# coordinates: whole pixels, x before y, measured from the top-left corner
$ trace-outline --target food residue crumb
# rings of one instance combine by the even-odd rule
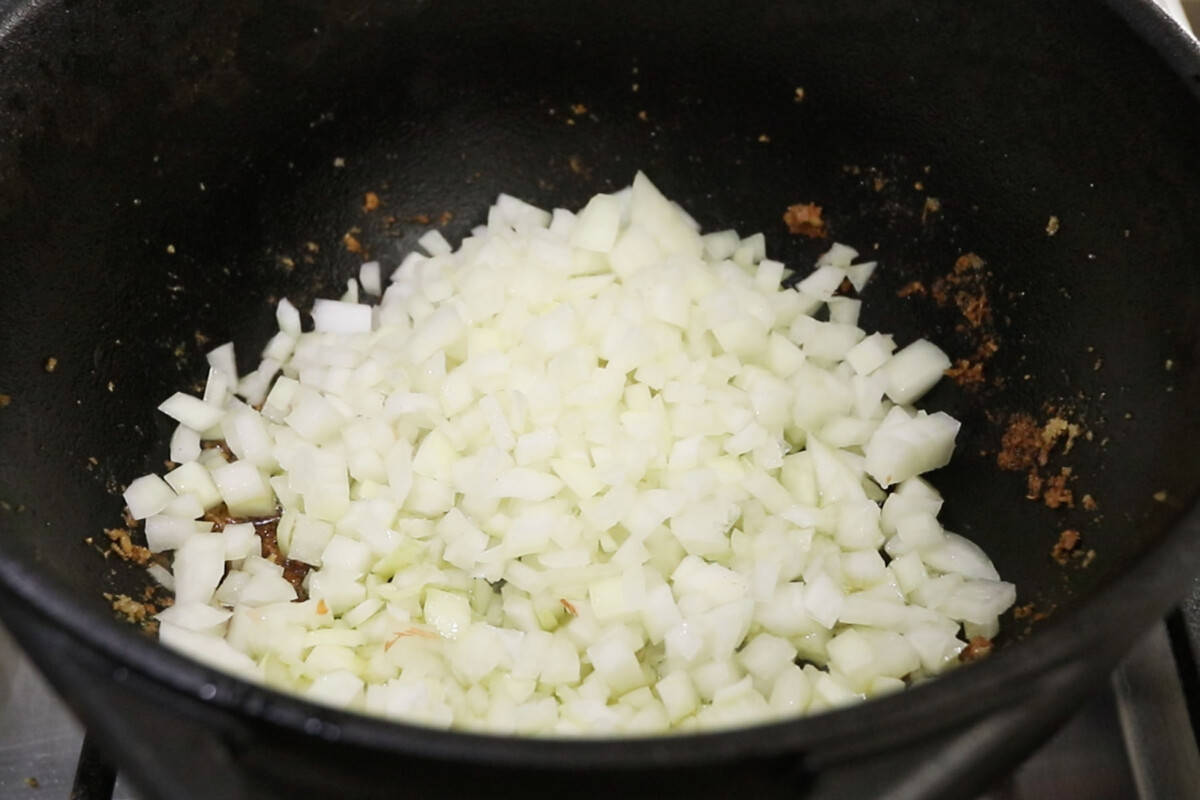
[[[983,282],[985,276],[982,269],[986,262],[974,253],[966,253],[956,259],[952,273],[936,281],[931,292],[939,306],[946,306],[952,299],[971,329],[978,329],[991,320],[990,303]]]
[[[1166,490],[1159,490],[1152,495],[1153,499],[1157,502],[1161,503],[1165,503],[1168,497],[1168,494]]]
[[[320,598],[317,604],[316,610],[319,615],[323,615],[328,613],[329,609],[326,603],[324,598]]]
[[[176,254],[176,249],[173,244],[168,244],[165,249],[167,254]]]
[[[574,604],[565,598],[560,598],[560,602],[564,609],[572,616],[578,616],[578,611]]]
[[[44,363],[43,368],[46,373],[52,373],[56,370],[58,363],[58,358],[51,356],[46,359]]]
[[[364,200],[362,208],[364,212],[368,213],[377,210],[380,205],[380,198],[375,192],[369,191],[364,194]]]
[[[571,105],[571,112],[577,116],[582,116],[588,112],[587,106],[581,103],[576,103]]]
[[[644,110],[639,110],[636,115],[639,120],[644,122],[648,121],[648,113]]]
[[[157,631],[157,621],[152,618],[160,609],[154,604],[147,602],[140,602],[124,594],[103,593],[103,597],[109,602],[113,610],[127,621],[131,623],[140,624],[144,630],[151,632]],[[154,589],[149,587],[151,595]]]
[[[410,218],[410,221],[422,225],[428,225],[433,221],[429,214],[419,213]]]
[[[444,227],[450,223],[453,220],[454,216],[453,212],[446,210],[439,214],[438,223],[440,227]]]
[[[333,168],[342,168],[345,166],[346,162],[344,158],[339,156],[333,159]]]
[[[12,401],[12,397],[7,394],[0,394],[0,408],[6,407],[10,405]]]
[[[343,243],[347,252],[358,254],[363,252],[362,244],[359,241],[352,233],[346,233],[343,237]]]
[[[1094,498],[1089,494],[1084,494],[1081,499],[1081,505],[1084,510],[1089,511],[1095,511],[1098,507]]]
[[[761,133],[757,138],[758,143],[769,143],[771,140],[769,135],[765,133]]]
[[[1167,358],[1164,363],[1164,368],[1167,372],[1173,370],[1174,366],[1174,360]]]
[[[984,383],[983,364],[979,362],[973,363],[966,359],[957,359],[952,366],[945,371],[945,375],[962,387],[974,387]]]
[[[794,92],[793,100],[798,103],[803,102],[805,98],[805,91],[803,87],[795,87]]]
[[[1053,236],[1060,230],[1060,221],[1057,216],[1051,215],[1048,220],[1045,230],[1048,236]]]
[[[825,227],[826,223],[822,218],[822,207],[813,203],[791,204],[782,216],[790,234],[805,236],[811,238],[825,238],[827,232]]]
[[[1073,492],[1065,486],[1072,473],[1071,467],[1062,467],[1059,473],[1045,480],[1044,489],[1042,495],[1043,502],[1049,509],[1056,509],[1064,505],[1069,508],[1074,508]]]
[[[991,640],[985,637],[979,636],[975,636],[970,639],[967,645],[961,652],[958,659],[963,662],[971,662],[978,661],[990,655],[993,647]]]
[[[1042,447],[1041,429],[1032,417],[1026,414],[1016,414],[1011,418],[1008,426],[1002,435],[1001,448],[997,455],[997,466],[1002,470],[1015,471],[1028,469],[1036,464]]]
[[[1027,604],[1019,606],[1015,606],[1013,609],[1013,615],[1014,619],[1023,619],[1032,615],[1034,611],[1034,605],[1032,602]]]
[[[40,788],[39,780],[35,777],[26,777],[24,781],[28,787],[32,789],[36,789]]]
[[[902,287],[897,292],[897,297],[904,298],[914,295],[919,295],[923,296],[927,294],[926,288],[922,282],[914,280]]]
[[[153,554],[148,548],[133,544],[129,530],[125,528],[103,529],[112,544],[111,550],[125,560],[141,565],[146,565],[152,560]]]
[[[937,213],[941,211],[941,204],[939,198],[926,196],[922,211],[921,218],[922,225],[926,222],[928,216]]]
[[[1074,473],[1070,467],[1061,467],[1057,473],[1048,477],[1041,474],[1038,469],[1046,466],[1052,451],[1063,441],[1062,453],[1068,453],[1077,437],[1086,435],[1080,425],[1068,421],[1056,415],[1040,426],[1029,414],[1013,414],[1002,436],[1001,445],[996,457],[997,466],[1002,470],[1027,472],[1027,499],[1041,500],[1051,509],[1062,507],[1074,508],[1074,494],[1066,485]]]
[[[1090,566],[1096,557],[1096,551],[1093,549],[1088,549],[1083,555],[1080,565],[1080,568],[1085,569]]]
[[[1057,563],[1064,566],[1068,561],[1069,556],[1073,553],[1079,544],[1081,537],[1079,531],[1072,529],[1066,529],[1061,532],[1057,541],[1051,551],[1051,558]]]

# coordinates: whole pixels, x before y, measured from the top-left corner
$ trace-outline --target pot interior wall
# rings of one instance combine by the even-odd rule
[[[143,471],[161,471],[169,428],[153,407],[171,392],[203,381],[205,350],[233,338],[246,369],[273,328],[272,302],[335,294],[368,254],[390,269],[432,224],[457,243],[501,190],[543,205],[579,206],[592,193],[620,188],[641,168],[706,227],[765,232],[770,253],[802,271],[828,243],[789,235],[780,218],[789,203],[822,204],[833,236],[882,263],[865,295],[864,326],[939,341],[954,358],[971,358],[981,340],[953,303],[896,293],[914,280],[930,288],[968,251],[985,259],[997,351],[984,367],[985,385],[970,390],[946,381],[925,402],[964,420],[961,453],[934,481],[947,494],[945,520],[981,544],[1037,611],[1070,610],[1157,540],[1196,492],[1200,468],[1185,444],[1198,439],[1196,307],[1200,307],[1200,151],[1194,146],[1200,115],[1185,87],[1106,10],[1059,1],[966,9],[949,2],[754,4],[524,3],[505,9],[466,3],[297,2],[48,4],[25,24],[12,15],[0,65],[0,236],[0,392],[12,400],[0,410],[0,548],[71,585],[83,605],[108,617],[103,591],[134,594],[147,582],[141,570],[100,553],[104,529],[120,523],[122,485]],[[1072,467],[1073,510],[1026,500],[1026,475],[995,468],[1002,431],[1018,411],[1043,422],[1057,413],[1089,433],[1047,468]],[[1064,528],[1078,529],[1094,557],[1055,564],[1050,549]],[[361,210],[368,190],[383,199],[378,211]],[[367,253],[347,252],[348,232]]]

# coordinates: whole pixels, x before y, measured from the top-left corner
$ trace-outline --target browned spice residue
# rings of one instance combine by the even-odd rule
[[[560,598],[560,603],[568,613],[572,616],[578,616],[578,612],[576,608],[570,601],[565,598]]]
[[[897,292],[897,297],[902,298],[906,298],[913,295],[918,295],[923,296],[927,294],[927,290],[925,286],[922,282],[914,280],[902,287]]]
[[[453,212],[447,210],[441,213],[438,219],[439,226],[444,227],[450,223],[454,217]]]
[[[944,306],[953,301],[971,329],[978,329],[991,320],[991,309],[984,282],[986,275],[983,270],[986,262],[974,253],[966,253],[958,258],[951,273],[935,282],[932,291],[933,297],[939,305]]]
[[[1014,606],[1013,611],[1013,617],[1018,620],[1026,618],[1030,616],[1034,613],[1034,605],[1032,602],[1024,605]]]
[[[946,307],[952,305],[958,309],[963,321],[956,326],[959,332],[969,335],[975,344],[975,352],[967,358],[960,358],[946,374],[960,386],[974,391],[986,382],[984,371],[986,363],[999,349],[986,282],[989,276],[985,269],[986,262],[975,253],[969,252],[957,257],[950,273],[936,280],[928,292],[939,306]],[[915,289],[899,295],[903,297],[919,290]],[[923,294],[925,290],[923,285],[919,289]]]
[[[1070,556],[1075,550],[1080,543],[1081,537],[1079,531],[1072,529],[1066,529],[1061,532],[1057,541],[1051,551],[1051,558],[1057,563],[1061,565],[1066,565]]]
[[[959,659],[962,662],[967,663],[981,660],[991,654],[993,648],[992,641],[985,637],[977,636],[971,638],[965,648],[960,652]]]
[[[381,203],[379,196],[374,192],[369,191],[364,194],[364,200],[362,210],[366,213],[372,212],[378,209]]]
[[[1081,499],[1081,505],[1084,510],[1089,511],[1095,511],[1098,506],[1091,494],[1084,494]]]
[[[973,387],[984,383],[983,364],[979,362],[972,362],[967,359],[957,359],[953,366],[945,371],[945,375],[962,387]]]
[[[1059,473],[1045,480],[1042,496],[1044,504],[1051,509],[1056,509],[1064,505],[1069,508],[1074,508],[1073,492],[1065,486],[1072,473],[1071,467],[1062,467]]]
[[[928,196],[925,200],[921,215],[921,223],[925,224],[929,216],[937,213],[941,211],[941,204],[939,198]]]
[[[129,623],[139,625],[145,632],[154,633],[158,631],[158,621],[152,618],[162,609],[156,604],[149,602],[141,602],[124,594],[103,593],[103,597],[109,602],[114,612],[120,617]],[[169,598],[162,603],[163,608],[172,604]]]
[[[104,529],[105,533],[112,543],[110,550],[125,560],[143,566],[149,563],[153,558],[153,554],[148,548],[133,544],[129,531],[125,528]]]
[[[432,218],[428,214],[420,213],[410,218],[412,222],[422,225],[428,225],[432,222]]]
[[[1009,471],[1026,470],[1036,465],[1041,449],[1041,428],[1029,414],[1016,414],[1011,417],[1010,422],[1002,436],[1001,448],[997,455],[997,466],[1001,469]]]
[[[811,238],[825,238],[827,234],[826,224],[822,217],[822,207],[812,203],[790,205],[782,216],[790,234],[805,236]]]
[[[364,249],[359,240],[351,233],[346,233],[343,237],[343,244],[347,252],[358,254],[362,253]]]
[[[1067,486],[1073,475],[1071,467],[1061,467],[1057,474],[1043,475],[1040,469],[1047,465],[1052,452],[1061,442],[1063,455],[1070,451],[1077,437],[1084,434],[1081,426],[1056,415],[1040,426],[1029,414],[1013,414],[1002,436],[1001,447],[996,456],[997,467],[1007,471],[1027,471],[1027,499],[1040,500],[1049,508],[1056,509],[1061,507],[1074,508],[1074,494]],[[1093,499],[1088,511],[1096,507]]]
[[[11,396],[7,394],[0,394],[0,408],[4,408],[11,404],[12,400]]]

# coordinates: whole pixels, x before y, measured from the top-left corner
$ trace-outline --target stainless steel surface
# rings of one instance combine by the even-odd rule
[[[66,800],[70,794],[83,737],[83,729],[16,645],[4,628],[0,626],[0,799],[41,798],[48,800]],[[137,800],[129,787],[119,780],[113,794],[113,800]]]
[[[6,631],[0,628],[0,798],[28,796],[34,787],[39,788],[39,797],[66,798],[72,785],[75,765],[82,739],[82,728],[54,695],[30,663],[20,652]]]
[[[1159,624],[1139,643],[1111,678],[1123,735],[1139,796],[1145,800],[1163,800],[1200,796],[1200,756],[1165,626]]]
[[[1089,702],[1046,744],[1025,761],[1018,769],[978,800],[1137,800],[1139,796],[1124,748],[1114,700],[1111,694],[1106,693]]]

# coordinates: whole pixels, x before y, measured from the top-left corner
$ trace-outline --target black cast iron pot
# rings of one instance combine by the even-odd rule
[[[1141,632],[1168,608],[1200,566],[1197,321],[1200,293],[1200,52],[1149,3],[916,1],[503,3],[277,0],[210,2],[49,0],[0,4],[0,403],[0,616],[146,797],[734,795],[761,797],[970,796],[1035,746],[1091,691]],[[447,237],[460,238],[501,190],[543,205],[578,206],[592,193],[624,186],[640,167],[706,226],[765,231],[771,254],[803,267],[824,245],[788,234],[780,215],[793,202],[821,203],[833,237],[871,251],[883,263],[868,291],[864,326],[936,339],[956,358],[972,359],[981,341],[954,303],[898,291],[915,280],[930,288],[967,252],[985,260],[995,350],[975,387],[946,382],[925,401],[965,421],[956,463],[933,478],[948,498],[945,521],[982,545],[1018,589],[1023,619],[1008,617],[993,656],[903,694],[815,717],[713,734],[647,739],[544,741],[433,731],[329,710],[218,674],[169,652],[113,617],[103,592],[136,594],[149,582],[143,570],[100,554],[96,538],[120,519],[122,482],[160,466],[167,430],[154,404],[203,377],[203,350],[232,337],[249,357],[271,331],[270,301],[285,294],[299,305],[337,291],[363,258],[342,246],[348,231],[388,267],[448,210]],[[1044,469],[1069,468],[1075,508],[1026,500],[1027,475],[996,468],[1003,430],[1022,412],[1039,422],[1058,414],[1090,431]],[[1049,553],[1064,528],[1082,532],[1079,554],[1058,565]],[[370,216],[360,208],[368,190],[384,203]]]

